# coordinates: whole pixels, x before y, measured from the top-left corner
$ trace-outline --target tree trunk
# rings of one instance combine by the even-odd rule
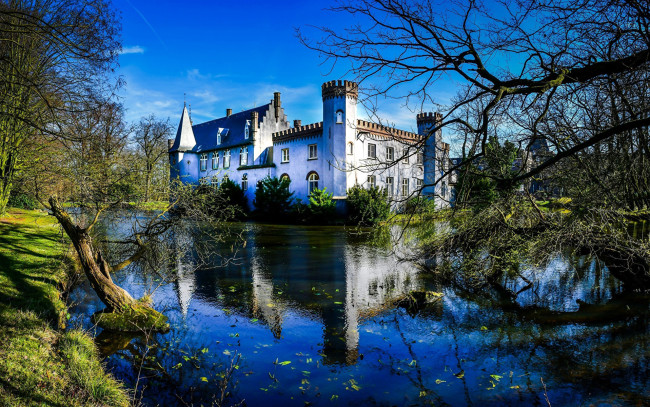
[[[57,219],[71,240],[78,254],[83,269],[92,287],[99,297],[102,302],[107,306],[107,311],[114,312],[118,312],[133,305],[136,302],[127,291],[116,285],[112,280],[110,275],[111,267],[102,256],[101,251],[93,246],[92,240],[86,229],[83,229],[73,223],[70,217],[62,208],[55,198],[51,197],[49,201],[53,214]]]

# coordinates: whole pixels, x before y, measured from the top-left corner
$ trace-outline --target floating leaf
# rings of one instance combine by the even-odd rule
[[[268,388],[260,388],[260,390],[267,392],[268,392]]]
[[[336,400],[340,397],[337,395],[332,395],[330,399],[332,401]]]
[[[200,377],[201,381],[205,382],[209,382],[208,381],[207,377],[201,377],[201,379]]]
[[[458,373],[455,373],[454,376],[460,379],[463,378],[465,373],[464,370],[462,370]]]
[[[440,384],[446,382],[445,380],[437,379],[436,380],[436,384]]]
[[[303,370],[302,373],[305,375],[310,375],[310,372],[308,371]]]
[[[419,393],[419,397],[425,397],[427,394],[427,392],[423,390],[424,391],[420,391]]]
[[[206,353],[209,351],[208,348],[203,348],[202,347],[201,352],[205,354]]]
[[[254,323],[258,321],[258,319],[256,318],[254,318],[249,321],[253,323]]]
[[[514,385],[516,386],[512,386],[509,388],[514,389],[518,389],[521,387],[518,385]]]
[[[481,329],[482,331],[486,331],[489,329],[485,326],[481,326],[480,330]]]
[[[343,304],[343,303],[339,301],[335,301],[334,304],[340,305]]]
[[[176,369],[180,369],[178,368],[182,367],[182,363],[179,362],[179,363],[171,368]]]
[[[491,377],[497,381],[499,381],[502,377],[503,376],[497,375],[490,375],[490,377]]]
[[[279,362],[279,365],[283,366],[287,365],[291,363],[291,361],[282,361],[284,362]]]
[[[361,387],[357,385],[353,384],[351,387],[355,390],[358,391],[362,388]]]

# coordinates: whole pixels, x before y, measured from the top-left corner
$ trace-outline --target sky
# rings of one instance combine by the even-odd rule
[[[194,124],[224,116],[227,107],[236,112],[267,103],[273,98],[273,91],[281,92],[282,103],[289,120],[300,119],[304,124],[322,121],[321,83],[335,79],[355,79],[347,71],[347,61],[341,61],[334,67],[313,51],[301,44],[296,37],[296,28],[308,29],[312,26],[325,26],[341,30],[353,23],[352,17],[326,10],[333,2],[318,0],[296,1],[216,1],[200,0],[184,1],[114,0],[114,6],[121,12],[123,48],[118,73],[127,82],[120,93],[128,121],[132,122],[153,113],[162,118],[168,118],[175,127],[179,121],[185,99],[190,107]],[[415,130],[415,113],[403,106],[400,101],[387,100],[379,103],[382,118],[405,130]],[[449,87],[441,83],[440,90],[451,94]],[[366,113],[361,109],[358,114],[362,119]]]

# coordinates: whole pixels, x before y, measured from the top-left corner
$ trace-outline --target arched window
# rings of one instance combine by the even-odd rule
[[[241,186],[242,190],[246,191],[248,188],[248,179],[247,174],[243,174],[241,182]]]
[[[314,171],[313,171],[308,174],[307,178],[308,182],[308,193],[311,194],[314,190],[319,188],[319,182],[318,184],[319,179],[319,175]]]
[[[342,124],[343,122],[343,112],[342,110],[338,110],[336,113],[336,123],[338,124]]]
[[[290,181],[290,178],[288,174],[286,173],[285,173],[280,176],[280,180],[285,180],[285,179],[289,181]]]
[[[207,154],[203,153],[205,154],[201,154],[200,159],[200,170],[202,171],[206,171],[207,169]]]
[[[348,142],[348,154],[351,155],[354,153],[354,146],[353,142]]]

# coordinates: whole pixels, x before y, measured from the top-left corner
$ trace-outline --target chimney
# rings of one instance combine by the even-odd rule
[[[250,128],[251,139],[254,140],[256,139],[256,135],[258,127],[258,113],[257,111],[253,111],[252,113],[251,111],[251,130]]]
[[[171,149],[174,143],[175,139],[173,138],[167,140],[168,142],[168,150],[172,150]]]
[[[281,106],[280,93],[281,92],[275,92],[273,102],[275,113],[276,123],[279,119]]]
[[[294,120],[294,128],[297,128],[301,126],[301,120]]]
[[[228,116],[232,115],[232,110],[231,108],[227,108],[226,111],[226,117],[230,117]]]

